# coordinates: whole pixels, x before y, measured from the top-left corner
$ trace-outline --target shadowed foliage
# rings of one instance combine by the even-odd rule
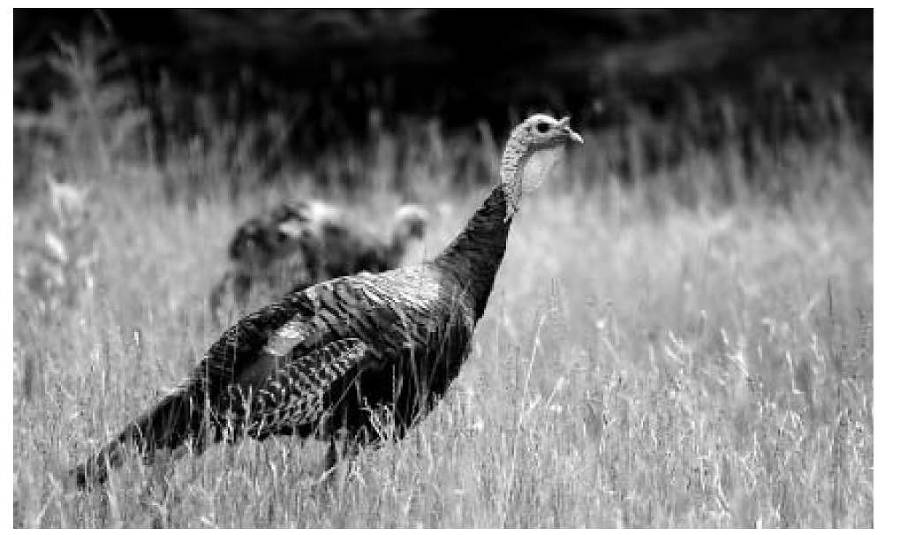
[[[53,95],[66,87],[66,76],[42,59],[62,42],[76,42],[85,30],[103,34],[116,45],[153,133],[147,143],[152,157],[164,160],[186,157],[183,147],[213,143],[208,124],[227,121],[249,138],[230,142],[238,153],[260,161],[262,178],[271,179],[285,164],[309,163],[312,155],[368,136],[382,127],[402,131],[405,116],[438,117],[448,127],[468,127],[482,118],[495,131],[505,131],[528,112],[549,110],[576,115],[584,126],[639,125],[633,134],[654,167],[662,159],[683,159],[683,147],[663,145],[643,124],[663,121],[677,129],[677,137],[706,144],[719,144],[720,131],[739,136],[749,146],[757,136],[774,143],[793,136],[815,137],[836,124],[849,122],[870,134],[872,111],[872,10],[631,10],[386,10],[36,10],[18,9],[14,11],[15,106],[27,110],[46,110]],[[239,173],[246,165],[229,161],[227,170]]]

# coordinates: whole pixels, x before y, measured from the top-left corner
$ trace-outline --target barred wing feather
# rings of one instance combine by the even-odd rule
[[[232,386],[232,399],[243,400],[249,398],[249,412],[247,425],[257,436],[275,433],[284,428],[314,426],[322,419],[329,407],[335,406],[343,398],[364,365],[363,361],[370,353],[367,346],[359,339],[349,338],[332,342],[321,348],[296,358],[274,370],[257,389]]]

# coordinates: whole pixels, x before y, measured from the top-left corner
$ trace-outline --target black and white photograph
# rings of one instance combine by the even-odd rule
[[[875,472],[874,408],[874,130],[874,8],[302,8],[11,8],[13,109],[8,188],[12,282],[10,288],[10,526],[20,528],[874,528]],[[890,406],[878,404],[879,429],[893,425]]]

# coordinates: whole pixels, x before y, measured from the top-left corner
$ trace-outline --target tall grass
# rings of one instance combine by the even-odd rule
[[[467,365],[442,404],[404,440],[363,452],[346,477],[322,484],[323,445],[286,438],[211,448],[205,455],[151,468],[130,459],[105,491],[83,494],[65,489],[62,474],[179,381],[223,329],[206,313],[205,295],[222,271],[226,238],[239,220],[284,195],[320,195],[345,201],[364,219],[386,224],[393,207],[410,197],[428,204],[435,216],[423,249],[407,260],[433,255],[458,231],[485,194],[502,134],[448,135],[437,122],[410,123],[404,133],[376,127],[365,144],[340,147],[317,158],[315,166],[232,197],[228,189],[206,188],[189,203],[171,201],[160,164],[117,152],[88,201],[97,252],[91,271],[94,284],[77,287],[77,298],[62,302],[25,283],[16,284],[14,331],[14,525],[26,527],[271,527],[280,526],[605,527],[870,527],[872,523],[872,151],[847,127],[818,140],[759,147],[750,165],[736,146],[693,147],[678,161],[627,176],[614,164],[609,131],[585,132],[585,147],[573,149],[553,180],[526,202],[513,227],[508,251]],[[32,202],[16,202],[16,269],[35,261],[26,244],[39,242],[51,213],[40,193]],[[74,169],[99,166],[68,152],[60,159]],[[209,162],[222,157],[219,148],[199,147]],[[340,180],[357,179],[350,195]]]

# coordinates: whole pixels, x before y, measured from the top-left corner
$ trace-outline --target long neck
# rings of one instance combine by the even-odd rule
[[[531,156],[533,151],[521,140],[518,129],[513,131],[505,147],[501,160],[501,170],[500,174],[501,186],[505,188],[506,194],[506,218],[511,219],[513,215],[517,211],[523,195],[523,174],[526,160]]]
[[[444,250],[434,261],[435,265],[450,272],[473,293],[476,301],[476,319],[482,315],[492,288],[496,273],[504,256],[511,219],[507,217],[508,194],[506,184],[500,184],[495,187],[480,209],[476,211],[463,230]]]

